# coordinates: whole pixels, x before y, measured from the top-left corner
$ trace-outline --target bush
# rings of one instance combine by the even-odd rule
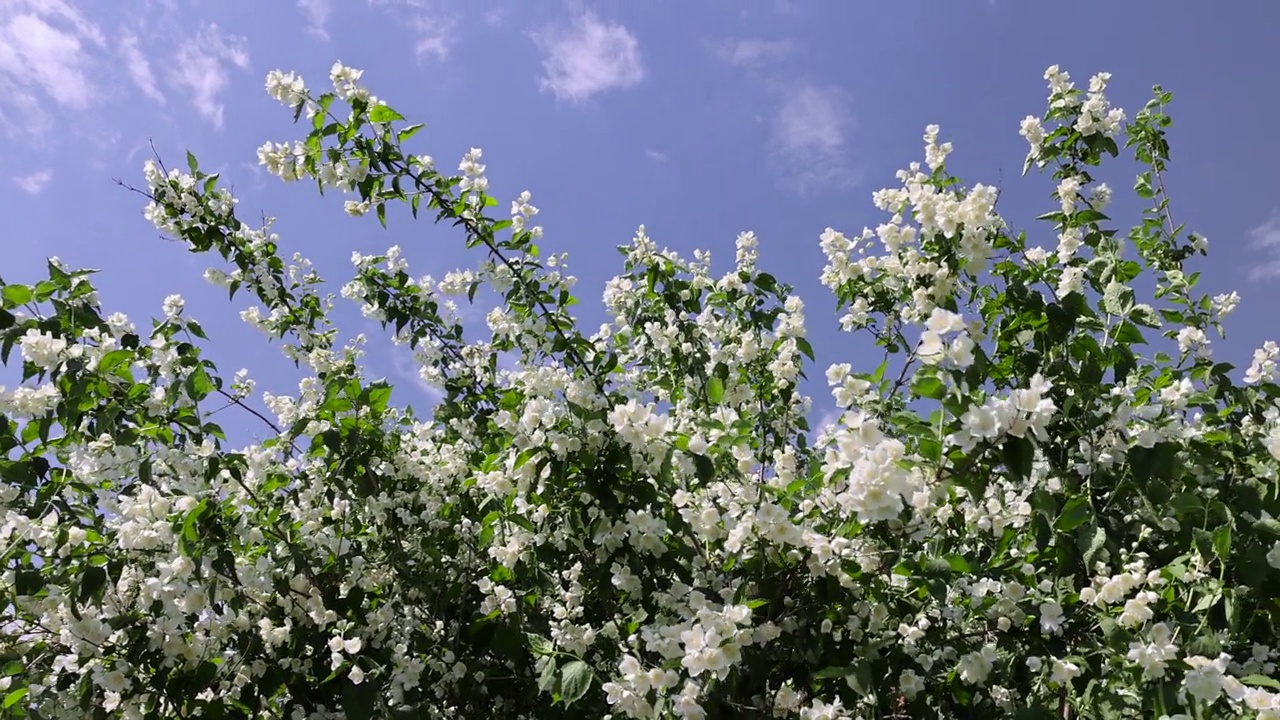
[[[359,341],[339,348],[324,284],[305,259],[283,260],[270,227],[249,227],[235,216],[235,199],[189,155],[189,173],[147,164],[148,219],[196,252],[222,256],[207,278],[260,304],[241,313],[309,373],[294,396],[264,394],[269,416],[247,404],[255,383],[242,372],[227,383],[200,351],[206,334],[174,295],[148,330],[101,309],[88,272],[53,262],[35,285],[2,284],[2,359],[20,348],[23,385],[0,393],[4,714],[33,718],[437,718],[658,717],[945,718],[1280,717],[1274,645],[1280,583],[1280,409],[1276,344],[1266,343],[1237,386],[1232,366],[1212,360],[1210,336],[1239,297],[1200,297],[1185,265],[1207,242],[1172,224],[1165,189],[1169,92],[1161,91],[1131,122],[1105,98],[1105,72],[1080,91],[1053,66],[1047,114],[1022,121],[1031,166],[1054,175],[1053,251],[1007,229],[992,186],[965,187],[944,168],[951,146],[928,127],[924,155],[873,200],[891,219],[854,237],[826,230],[822,282],[834,293],[843,329],[872,336],[885,361],[832,364],[825,373],[842,415],[815,433],[797,385],[811,356],[800,298],[757,265],[755,236],[739,235],[734,269],[715,277],[706,254],[682,259],[638,231],[603,299],[613,321],[590,336],[575,325],[564,256],[542,254],[527,192],[495,219],[480,150],[469,151],[453,178],[403,146],[419,129],[360,86],[360,71],[334,65],[331,91],[315,96],[296,75],[272,72],[267,89],[311,128],[304,141],[263,145],[258,157],[275,175],[353,194],[346,211],[386,221],[389,204],[453,224],[481,258],[475,269],[415,280],[398,250],[353,258],[355,276],[340,291],[411,349],[443,397],[428,419],[390,405],[391,386],[363,375]],[[1123,241],[1104,212],[1113,192],[1092,175],[1124,139],[1142,168],[1134,192],[1150,206]],[[233,405],[272,431],[262,443],[234,450],[211,414]],[[488,337],[467,340],[456,303],[485,287],[504,301],[487,316]]]

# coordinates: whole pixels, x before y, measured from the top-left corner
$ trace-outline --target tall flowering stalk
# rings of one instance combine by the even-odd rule
[[[242,370],[227,383],[200,350],[206,334],[174,295],[147,329],[102,309],[87,272],[51,259],[47,277],[29,286],[0,282],[0,359],[21,361],[23,383],[0,393],[0,715],[34,718],[805,718],[1280,718],[1276,625],[1280,587],[1280,349],[1267,342],[1244,373],[1212,359],[1212,337],[1240,297],[1199,295],[1187,263],[1208,244],[1172,221],[1165,184],[1169,94],[1161,90],[1131,121],[1106,98],[1106,72],[1080,91],[1059,67],[1048,69],[1049,109],[1020,123],[1032,166],[1053,173],[1058,188],[1038,230],[1015,233],[998,213],[995,188],[963,185],[945,170],[953,146],[928,126],[923,157],[872,198],[888,220],[858,234],[824,231],[822,283],[834,293],[842,329],[872,336],[884,358],[832,363],[824,373],[841,415],[816,433],[797,385],[812,357],[801,298],[757,266],[757,237],[738,235],[733,269],[716,276],[706,251],[684,259],[638,230],[602,300],[612,320],[590,335],[576,326],[566,257],[542,252],[528,192],[495,218],[482,151],[468,151],[453,177],[403,147],[420,130],[361,85],[362,72],[335,64],[328,93],[314,94],[296,74],[270,73],[267,91],[311,126],[305,140],[262,145],[258,159],[273,175],[348,194],[345,211],[385,222],[397,203],[455,225],[479,262],[437,278],[412,276],[399,248],[352,256],[354,272],[339,292],[408,348],[442,399],[428,419],[390,405],[391,386],[363,375],[363,335],[339,348],[323,280],[301,255],[285,261],[270,223],[255,228],[236,218],[234,198],[190,156],[188,171],[146,165],[147,218],[194,251],[221,257],[206,279],[254,302],[240,314],[307,372],[294,395],[262,394],[266,415],[249,405],[256,383]],[[1104,213],[1115,192],[1092,175],[1125,141],[1143,168],[1134,190],[1150,207],[1123,240]],[[213,417],[227,407],[266,430],[266,440],[235,449]],[[484,287],[502,297],[475,338],[458,311]],[[1141,352],[1152,330],[1164,336],[1163,351]]]

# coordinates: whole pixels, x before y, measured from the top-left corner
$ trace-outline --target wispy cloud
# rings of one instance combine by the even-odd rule
[[[646,148],[644,152],[647,157],[656,162],[665,162],[668,158],[667,154],[651,148]]]
[[[63,109],[82,111],[98,99],[98,91],[91,78],[90,48],[104,46],[105,40],[101,31],[77,10],[61,0],[0,0],[0,72],[0,95],[5,98],[4,107],[0,109],[0,122],[12,132],[21,128],[38,129],[50,118],[41,96],[46,96]]]
[[[580,103],[601,92],[634,86],[643,80],[645,73],[637,38],[623,26],[602,21],[588,11],[579,16],[569,25],[550,27],[531,33],[531,37],[543,53],[543,75],[540,79],[541,88],[552,93],[557,99]]]
[[[203,28],[197,36],[190,38],[181,45],[174,59],[174,69],[171,74],[171,81],[188,94],[194,107],[218,128],[222,127],[224,107],[220,95],[230,83],[228,64],[244,71],[249,69],[249,58],[246,39],[221,33],[216,25],[210,24]]]
[[[495,7],[488,10],[483,14],[484,23],[492,27],[496,27],[501,26],[506,19],[508,14],[508,8]]]
[[[453,46],[457,22],[456,18],[450,17],[441,18],[425,17],[419,17],[414,19],[413,23],[417,36],[415,51],[419,58],[430,55],[441,61],[447,60]]]
[[[447,9],[445,3],[434,0],[369,0],[370,7],[380,7],[409,26],[415,37],[415,53],[420,59],[431,55],[439,61],[447,60],[456,42],[458,35],[458,17]]]
[[[738,39],[724,42],[718,48],[717,53],[721,60],[735,67],[751,69],[759,69],[783,59],[795,51],[796,47],[794,42],[784,39],[771,40],[759,39]]]
[[[165,99],[158,87],[157,82],[149,61],[140,48],[137,36],[132,34],[126,34],[120,40],[118,49],[124,60],[132,80],[143,93],[160,104],[164,105]]]
[[[1252,264],[1248,272],[1248,278],[1252,281],[1270,280],[1280,278],[1280,215],[1274,213],[1268,220],[1248,231],[1249,247],[1269,255],[1271,259],[1260,264]]]
[[[773,119],[771,138],[771,156],[785,183],[802,192],[822,187],[844,187],[851,179],[847,134],[855,127],[847,93],[837,87],[801,83],[778,88],[778,109]]]
[[[33,196],[38,195],[46,188],[53,178],[53,171],[50,169],[44,169],[25,176],[19,176],[11,178],[14,183],[23,191]]]
[[[328,41],[330,37],[326,27],[332,11],[332,0],[298,0],[297,5],[307,19],[308,24],[307,29],[311,35],[322,41]]]

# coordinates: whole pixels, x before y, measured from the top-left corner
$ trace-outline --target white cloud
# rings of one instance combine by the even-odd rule
[[[841,421],[843,413],[838,409],[833,409],[825,412],[820,416],[817,423],[812,425],[811,440],[815,441],[819,437],[829,428]]]
[[[298,0],[297,5],[306,17],[308,22],[307,32],[322,41],[328,41],[330,37],[326,27],[332,11],[332,5],[331,0]]]
[[[25,176],[19,176],[11,178],[14,183],[18,185],[21,190],[33,196],[38,195],[42,192],[51,181],[53,177],[53,171],[50,169],[44,169]]]
[[[1267,262],[1252,265],[1248,273],[1248,278],[1252,281],[1267,280],[1280,278],[1280,215],[1272,215],[1267,221],[1248,231],[1250,247],[1268,254],[1272,259]]]
[[[165,104],[165,98],[157,86],[157,82],[149,61],[140,49],[137,36],[130,34],[126,34],[120,39],[119,50],[124,59],[130,75],[133,81],[144,94],[161,104]]]
[[[796,48],[792,40],[739,39],[726,42],[720,46],[718,53],[723,61],[735,67],[756,69],[778,61],[791,54]]]
[[[801,83],[779,89],[779,108],[773,120],[770,154],[782,175],[783,182],[803,191],[824,187],[844,187],[850,180],[847,134],[852,130],[854,123],[847,95],[837,87]]]
[[[60,0],[0,0],[0,72],[0,97],[5,97],[4,107],[0,109],[0,123],[12,131],[20,129],[40,129],[52,115],[46,108],[45,96],[66,110],[84,110],[98,99],[98,91],[89,74],[95,64],[89,59],[92,46],[103,47],[105,40],[100,30],[77,10]]]
[[[651,148],[646,148],[644,152],[647,157],[657,162],[665,162],[668,158],[667,154]]]
[[[185,41],[175,55],[171,81],[180,88],[187,92],[194,107],[217,127],[222,126],[224,109],[220,96],[230,82],[228,64],[242,70],[249,70],[249,58],[246,39],[238,36],[221,34],[216,25],[210,24],[203,28],[198,35]]]
[[[443,390],[427,382],[421,375],[419,365],[413,355],[402,348],[396,348],[391,351],[394,374],[399,378],[413,384],[426,398],[428,402],[428,407],[433,407],[444,398]]]
[[[603,22],[590,13],[583,13],[570,26],[546,28],[531,35],[544,54],[543,66],[544,74],[540,81],[542,89],[549,91],[558,99],[581,102],[596,94],[609,90],[631,87],[642,81],[645,74],[637,39],[622,25]]]

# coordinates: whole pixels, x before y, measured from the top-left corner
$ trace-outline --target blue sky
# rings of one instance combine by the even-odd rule
[[[1273,308],[1280,297],[1280,148],[1270,135],[1280,109],[1274,86],[1280,63],[1280,4],[1270,0],[1199,2],[829,1],[471,2],[432,0],[227,0],[223,2],[0,0],[0,204],[6,224],[0,239],[0,272],[7,281],[35,280],[47,255],[104,271],[98,280],[105,304],[144,321],[169,293],[180,292],[214,339],[210,352],[226,376],[247,365],[267,390],[290,391],[282,359],[236,317],[240,308],[200,278],[211,262],[161,239],[141,215],[142,199],[114,185],[114,177],[139,186],[150,139],[166,162],[180,166],[188,148],[234,187],[242,219],[276,215],[285,252],[302,251],[334,282],[347,280],[351,250],[373,254],[400,243],[417,275],[471,265],[457,233],[393,214],[391,232],[342,214],[340,196],[318,197],[311,186],[282,184],[255,166],[258,145],[303,136],[262,87],[269,69],[294,70],[321,87],[334,60],[363,69],[370,89],[410,119],[428,123],[412,147],[451,168],[469,146],[483,147],[494,194],[508,199],[528,188],[546,231],[544,249],[569,252],[587,326],[601,323],[600,290],[620,266],[614,246],[627,242],[642,222],[657,242],[685,252],[708,247],[726,268],[739,230],[754,230],[761,239],[761,263],[805,298],[820,369],[839,360],[869,369],[879,362],[863,344],[837,332],[831,297],[816,281],[823,264],[817,236],[828,225],[851,234],[884,221],[869,196],[920,153],[923,127],[936,122],[956,147],[948,166],[968,183],[998,184],[1004,217],[1053,245],[1051,228],[1030,223],[1050,206],[1048,179],[1018,177],[1027,146],[1017,133],[1020,118],[1044,110],[1043,68],[1057,62],[1083,83],[1096,71],[1113,72],[1109,96],[1133,116],[1157,82],[1174,92],[1173,169],[1168,178],[1176,220],[1211,239],[1211,257],[1199,262],[1207,292],[1238,291],[1245,298],[1216,354],[1239,365],[1265,339],[1280,337]],[[372,371],[406,387],[404,400],[420,402],[406,358],[374,339],[369,358]],[[385,338],[344,301],[339,320],[349,330]],[[1122,191],[1132,186],[1132,168],[1118,163],[1103,178]],[[1126,227],[1136,217],[1137,205],[1121,200],[1111,214]]]

